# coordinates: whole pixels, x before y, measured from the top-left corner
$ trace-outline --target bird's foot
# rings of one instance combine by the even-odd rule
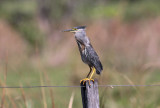
[[[94,83],[94,79],[85,78],[81,80],[80,81],[81,84],[83,81],[83,86],[87,80],[88,82],[89,80],[89,84],[91,87],[90,81],[93,81]]]

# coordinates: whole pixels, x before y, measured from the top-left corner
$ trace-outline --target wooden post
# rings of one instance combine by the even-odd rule
[[[93,83],[93,81],[90,81],[91,86],[90,84],[89,86],[89,81],[86,81],[84,85],[83,85],[83,81],[81,84],[81,86],[84,86],[86,87],[81,87],[81,94],[82,98],[83,108],[100,108],[99,101],[98,85],[98,82],[95,78]]]

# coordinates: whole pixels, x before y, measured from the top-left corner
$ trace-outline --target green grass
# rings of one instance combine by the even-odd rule
[[[23,86],[37,86],[41,85],[41,78],[39,77],[43,77],[42,78],[43,85],[60,86],[65,85],[63,86],[69,85],[68,81],[69,83],[70,74],[67,74],[71,72],[70,68],[66,67],[67,66],[61,67],[41,67],[37,68],[28,62],[29,63],[24,64],[13,71],[12,69],[8,69],[7,79],[6,84],[8,86],[18,86],[22,85]],[[76,88],[52,88],[54,97],[55,106],[59,108],[64,107],[68,107],[69,101],[70,98],[73,91],[76,92],[75,97],[75,104],[72,106],[79,108],[81,107],[81,100],[79,103],[80,95],[80,89]],[[31,105],[29,106],[42,108],[43,104],[42,92],[41,91],[42,88],[26,88],[22,89],[24,90],[26,98],[26,101]],[[24,103],[22,100],[22,94],[20,89],[7,89],[8,92],[10,92],[9,96],[13,97],[13,99],[17,106],[23,105],[24,107]],[[50,107],[52,106],[50,93],[50,88],[44,88],[45,93],[46,97],[46,100],[45,100],[48,107]],[[6,97],[7,97],[5,101],[6,104],[11,104],[11,100],[10,102],[7,95]],[[3,76],[4,72],[0,73],[1,78],[3,78],[4,74]],[[20,98],[18,99],[16,101],[16,98]],[[2,92],[2,88],[0,91],[1,92]],[[47,76],[48,78],[48,79],[46,78]]]
[[[142,50],[147,49],[150,44],[150,38],[144,39],[142,35],[142,38],[135,39],[134,41],[137,42],[142,39],[142,44],[138,44],[135,48],[131,46],[127,47],[125,51],[123,51],[123,46],[118,47],[114,49],[115,41],[111,39],[104,42],[107,43],[100,43],[104,48],[102,62],[104,67],[104,71],[100,77],[96,75],[94,76],[99,79],[99,84],[119,85],[134,84],[140,85],[149,84],[160,84],[160,69],[156,68],[143,70],[143,65],[154,61],[148,57],[148,50]],[[7,75],[7,79],[5,82],[5,65],[0,60],[0,86],[3,86],[5,84],[8,86],[32,86],[47,85],[56,86],[79,85],[79,79],[84,78],[88,71],[88,67],[83,64],[80,60],[79,53],[74,50],[74,51],[69,53],[70,55],[67,62],[58,66],[51,66],[47,65],[44,61],[38,60],[36,61],[33,55],[26,54],[28,59],[20,63],[22,64],[16,65],[12,64],[17,61],[15,59],[12,63],[8,62]],[[25,88],[21,89],[0,89],[0,104],[3,100],[5,108],[21,108],[25,108],[25,104],[27,104],[29,108],[44,108],[44,104],[46,104],[48,108],[52,106],[50,90],[52,90],[54,99],[55,108],[64,108],[68,107],[69,101],[72,93],[75,93],[73,104],[73,108],[82,108],[80,88]],[[74,19],[75,20],[85,20],[87,17],[87,20],[93,19],[95,24],[98,19],[111,19],[117,18],[120,20],[124,19],[126,21],[136,20],[151,17],[158,16],[160,8],[158,2],[153,2],[147,1],[147,3],[141,2],[137,2],[130,4],[126,2],[116,3],[113,2],[109,5],[104,5],[100,4],[95,6],[89,7],[81,7],[73,12],[73,16],[70,20]],[[160,87],[118,87],[110,88],[100,87],[99,90],[101,104],[101,108],[158,108],[160,105]],[[42,43],[41,39],[41,35],[37,34],[39,32],[37,29],[36,23],[34,23],[36,16],[36,3],[32,1],[26,2],[26,3],[17,1],[19,2],[5,2],[0,8],[0,17],[12,23],[17,19],[16,15],[22,16],[21,23],[18,23],[17,30],[24,36],[29,36],[24,38],[24,43],[26,40],[30,41],[33,46],[27,48],[29,49],[35,47],[35,43],[33,43],[38,41]],[[55,42],[56,41],[57,45],[55,49],[51,50],[57,51],[63,46],[67,39],[63,39],[58,37],[59,33],[55,29],[56,37],[54,39],[50,38],[50,34],[45,37],[51,39]],[[123,24],[115,26],[117,37],[121,35],[123,39],[123,33],[119,35],[119,29],[126,29]],[[121,43],[117,43],[117,47],[118,46],[128,41],[132,42],[128,39]],[[106,31],[109,36],[108,26],[98,25],[101,26],[106,27],[105,35]],[[142,32],[141,30],[140,35],[136,36],[139,37],[148,29],[146,29]],[[23,100],[23,95],[27,101],[25,103]],[[5,98],[1,99],[4,93],[5,90]],[[156,34],[152,34],[156,37],[159,32],[156,32]],[[60,12],[57,17],[61,17],[59,15],[64,12]],[[110,41],[114,44],[106,44]],[[109,23],[105,23],[109,20],[105,20],[104,25]],[[137,28],[140,29],[145,26],[141,26]],[[131,44],[124,44],[125,47]],[[39,55],[43,57],[43,52]],[[116,38],[112,37],[117,40],[122,38]],[[136,56],[139,52],[141,54],[136,57]],[[152,60],[147,62],[146,60],[150,59]],[[137,49],[140,47],[141,52]],[[130,34],[134,33],[134,29]],[[133,50],[133,53],[128,53]],[[49,51],[45,49],[44,47],[44,51]],[[61,23],[56,25],[62,25]],[[92,30],[98,30],[96,28]],[[146,38],[148,35],[146,32]],[[108,37],[103,39],[109,39]],[[75,57],[75,51],[77,54]],[[127,26],[131,27],[134,25]],[[102,31],[97,31],[100,33]],[[71,25],[67,23],[66,24]]]
[[[38,67],[33,65],[28,62],[24,64],[23,64],[15,70],[13,70],[9,67],[7,75],[7,80],[6,82],[7,86],[20,86],[18,85],[27,86],[32,86],[41,85],[41,81],[42,81],[44,85],[55,85],[59,86],[64,85],[73,85],[70,80],[70,76],[72,72],[72,68],[64,65],[61,67],[54,67],[42,66]],[[128,108],[140,107],[151,108],[157,107],[159,105],[160,97],[159,99],[160,94],[159,92],[160,88],[158,87],[123,87],[105,88],[101,87],[103,88],[99,88],[100,97],[102,102],[103,108],[107,108],[108,107],[112,108],[116,107],[121,108],[127,107]],[[143,74],[142,73],[140,77],[136,77],[136,73],[128,74],[130,73],[123,73],[121,74],[115,71],[112,70],[106,71],[105,70],[102,76],[103,84],[130,84],[127,79],[123,76],[123,74],[131,80],[132,78],[132,82],[138,82],[133,84],[151,84],[155,82],[158,82],[159,78],[159,74],[158,70],[151,72],[153,73],[147,73]],[[75,93],[73,104],[73,107],[80,108],[82,107],[81,99],[80,88],[52,88],[53,92],[55,106],[58,108],[64,107],[68,107],[69,102],[72,92],[76,92]],[[42,88],[24,88],[23,91],[25,92],[26,102],[29,106],[42,108],[43,106],[43,102],[46,103],[48,107],[52,107],[51,99],[50,88],[43,88],[45,93],[45,102],[44,102],[43,97]],[[5,105],[7,104],[11,106],[12,106],[11,99],[10,101],[9,96],[12,97],[13,100],[17,106],[17,107],[21,107],[20,106],[25,108],[25,104],[23,100],[22,99],[22,94],[21,89],[7,89],[8,96],[7,94],[5,100]],[[108,74],[110,78],[106,80],[106,74]],[[149,75],[145,81],[141,82],[144,78]],[[5,75],[1,72],[0,74],[1,78]],[[136,80],[141,77],[141,79]],[[0,92],[2,92],[1,88]]]

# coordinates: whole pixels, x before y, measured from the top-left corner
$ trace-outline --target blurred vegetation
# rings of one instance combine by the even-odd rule
[[[19,42],[16,36],[20,36],[15,34],[8,38],[8,40],[4,42],[0,41],[0,65],[0,86],[16,86],[23,85],[21,86],[52,85],[79,85],[79,80],[83,78],[88,71],[88,67],[81,62],[79,54],[76,45],[72,39],[74,38],[72,37],[63,36],[66,35],[59,32],[62,30],[77,25],[87,25],[87,30],[95,48],[99,55],[104,67],[103,73],[99,78],[96,74],[95,77],[99,79],[99,84],[108,84],[110,85],[115,84],[119,85],[126,84],[160,84],[160,65],[159,58],[160,49],[159,51],[160,40],[159,36],[160,8],[160,0],[87,0],[83,1],[67,0],[0,0],[0,19],[8,24],[15,31],[20,34],[22,40],[22,44],[15,45]],[[31,107],[45,108],[49,107],[56,108],[61,108],[68,107],[69,101],[72,93],[75,92],[73,108],[82,108],[80,90],[79,88],[39,88],[29,89],[25,89],[0,89],[0,107],[11,108],[33,108]],[[116,87],[114,88],[99,88],[101,105],[101,108],[160,108],[159,87]],[[20,46],[26,43],[27,41],[27,47],[22,47],[22,49],[28,49],[20,51]],[[5,40],[7,36],[4,34],[0,34],[0,38]],[[4,26],[7,32],[13,33],[13,31],[9,31],[8,26]],[[19,51],[13,51],[12,46],[19,50]],[[37,47],[41,52],[37,51],[35,51]],[[27,53],[31,50],[33,54]],[[13,44],[9,43],[13,40]],[[35,53],[36,52],[35,56],[31,56]]]
[[[1,17],[9,22],[17,31],[21,33],[24,39],[29,42],[29,43],[32,47],[36,45],[34,44],[38,45],[39,49],[42,46],[44,38],[43,33],[39,30],[36,19],[37,7],[36,2],[34,1],[28,0],[30,1],[15,1],[6,1],[8,0],[4,1],[0,4],[0,17]]]
[[[38,14],[40,14],[40,16],[49,20],[50,24],[54,25],[56,23],[61,23],[62,18],[63,19],[72,20],[76,22],[76,23],[87,22],[91,20],[102,19],[110,19],[117,18],[117,17],[125,21],[132,21],[140,19],[144,19],[157,16],[159,15],[160,8],[159,3],[160,5],[160,1],[156,0],[152,1],[148,0],[107,0],[109,1],[102,0],[96,1],[88,0],[84,2],[82,1],[77,1],[69,0],[71,1],[57,0],[45,0],[47,1],[39,0],[2,0],[0,4],[0,17],[8,21],[16,30],[20,32],[25,39],[29,42],[32,47],[36,44],[40,47],[41,47],[45,38],[43,32],[42,33],[38,27],[36,19]]]

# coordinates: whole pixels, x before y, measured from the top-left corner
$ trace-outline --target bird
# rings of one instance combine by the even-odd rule
[[[80,81],[81,84],[83,81],[83,86],[84,84],[88,79],[89,81],[89,85],[91,80],[94,81],[94,79],[92,79],[93,76],[95,72],[99,75],[100,75],[103,69],[103,67],[99,58],[96,52],[92,46],[89,38],[86,34],[86,26],[76,26],[78,27],[74,27],[71,29],[63,30],[63,32],[70,32],[74,33],[75,39],[77,43],[78,47],[81,57],[82,61],[89,66],[90,70],[86,78],[85,78],[81,80]]]

